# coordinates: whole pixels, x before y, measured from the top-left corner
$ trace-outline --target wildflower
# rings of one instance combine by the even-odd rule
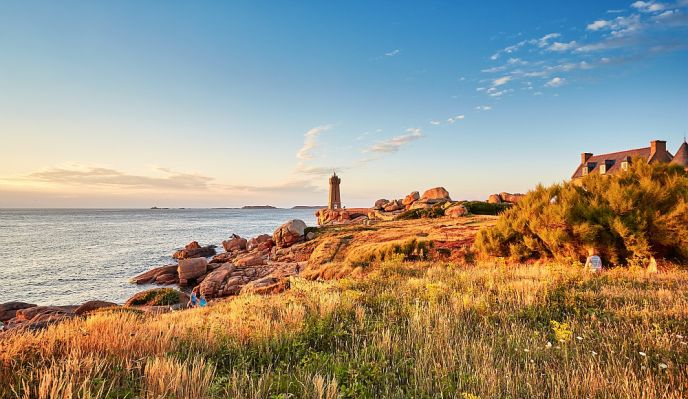
[[[645,352],[640,351],[638,352],[640,356],[645,357],[647,356]]]
[[[677,334],[676,337],[680,339],[683,339],[683,335]]]
[[[548,341],[546,345],[547,350],[548,349],[552,348],[552,343]]]
[[[662,369],[667,369],[668,367],[668,365],[664,363],[659,363],[659,367]]]
[[[579,336],[578,336],[575,338],[579,341],[582,341],[583,339],[583,337]]]
[[[527,353],[528,351],[529,353],[529,349],[524,349],[523,351]]]
[[[591,351],[592,355],[595,356],[598,354],[597,352],[593,351]]]

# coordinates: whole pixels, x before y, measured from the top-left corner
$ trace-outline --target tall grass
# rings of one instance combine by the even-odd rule
[[[193,397],[198,398],[378,398],[455,398],[683,398],[688,394],[688,272],[668,269],[655,276],[638,269],[618,269],[595,275],[569,265],[507,267],[491,264],[468,268],[426,263],[405,263],[395,259],[371,265],[366,277],[320,282],[293,279],[288,292],[272,296],[242,296],[207,308],[154,316],[108,312],[50,327],[44,331],[0,338],[0,397],[39,398]]]

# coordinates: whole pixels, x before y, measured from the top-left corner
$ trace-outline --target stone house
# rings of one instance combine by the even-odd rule
[[[587,175],[595,173],[606,175],[614,174],[627,169],[631,162],[635,159],[640,158],[644,159],[648,163],[670,163],[680,165],[688,172],[688,144],[684,138],[684,141],[676,153],[676,155],[672,155],[666,148],[666,141],[658,140],[651,141],[649,147],[597,155],[590,153],[582,153],[580,163],[572,176],[572,179],[579,179]]]

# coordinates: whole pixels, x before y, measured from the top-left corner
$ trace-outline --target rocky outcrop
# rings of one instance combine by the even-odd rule
[[[448,191],[443,187],[435,187],[424,192],[420,200],[424,202],[431,203],[436,203],[448,201],[451,201]]]
[[[240,267],[255,266],[265,264],[266,260],[266,256],[258,252],[254,253],[250,253],[239,257],[234,261],[235,265]]]
[[[489,196],[487,202],[491,204],[498,204],[502,202],[502,201],[501,197],[497,194],[493,194]]]
[[[459,205],[455,205],[448,207],[445,211],[445,216],[453,217],[456,218],[465,216],[469,213],[468,212],[467,208],[463,205],[457,204]]]
[[[345,209],[320,209],[315,214],[318,220],[318,225],[322,226],[335,225],[343,225],[363,223],[368,219],[368,215],[372,208],[347,208]]]
[[[93,311],[103,308],[110,308],[119,307],[119,305],[115,303],[104,301],[96,300],[86,302],[74,310],[74,315],[84,315]]]
[[[16,317],[17,312],[24,309],[33,308],[37,307],[37,305],[23,302],[8,302],[6,303],[0,304],[0,321],[5,322]]]
[[[178,250],[171,256],[175,259],[182,259],[202,257],[210,257],[216,254],[215,245],[202,246],[196,241],[193,241],[185,246],[184,249]]]
[[[417,201],[410,205],[409,210],[422,209],[427,209],[432,208],[433,205],[430,203],[421,201]]]
[[[136,284],[148,284],[152,283],[165,284],[174,284],[178,282],[178,274],[177,270],[178,266],[173,264],[174,265],[167,265],[159,267],[143,273],[132,278],[131,281]]]
[[[209,274],[198,287],[199,291],[208,298],[216,298],[239,294],[246,285],[255,281],[247,291],[266,287],[277,282],[277,280],[260,280],[269,277],[280,279],[295,275],[305,266],[305,262],[298,263],[296,262],[287,263],[283,262],[272,262],[264,265],[242,267],[238,267],[230,263],[224,264]]]
[[[247,249],[247,240],[235,234],[233,234],[231,238],[222,242],[222,245],[226,252],[230,252],[243,250]]]
[[[500,192],[499,196],[502,202],[504,202],[514,204],[518,203],[525,195],[520,193],[514,194],[509,193],[505,192]]]
[[[378,199],[374,204],[374,209],[378,209],[379,210],[384,208],[390,201],[386,199]]]
[[[256,249],[268,249],[274,246],[274,242],[271,236],[267,234],[263,234],[256,237],[254,237],[248,240],[246,249],[249,251]]]
[[[170,288],[155,288],[149,290],[143,291],[135,294],[127,300],[124,306],[130,307],[135,306],[164,306],[185,305],[189,300],[189,296],[183,292]]]
[[[405,209],[405,207],[400,200],[395,200],[390,202],[384,206],[384,211],[387,212],[393,212]]]
[[[285,223],[273,232],[273,240],[277,246],[282,248],[290,246],[301,241],[303,241],[305,228],[307,227],[304,221],[298,219],[294,219]]]
[[[181,259],[178,266],[179,284],[184,285],[188,284],[189,281],[205,275],[207,271],[207,267],[208,263],[205,258],[191,258],[187,259]]]
[[[420,199],[420,195],[418,191],[414,191],[410,193],[410,194],[406,196],[402,202],[402,203],[407,210],[411,205],[412,204]]]

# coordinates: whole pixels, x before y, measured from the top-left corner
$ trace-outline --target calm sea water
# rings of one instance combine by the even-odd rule
[[[0,273],[3,283],[0,287],[0,303],[17,300],[44,305],[79,304],[91,299],[99,299],[122,303],[134,293],[149,287],[132,285],[127,281],[133,276],[152,268],[172,262],[171,253],[194,239],[202,245],[215,244],[222,250],[220,243],[234,233],[247,238],[265,233],[270,234],[287,219],[299,218],[311,227],[317,222],[313,210],[175,209],[166,210],[65,209],[0,209]]]

